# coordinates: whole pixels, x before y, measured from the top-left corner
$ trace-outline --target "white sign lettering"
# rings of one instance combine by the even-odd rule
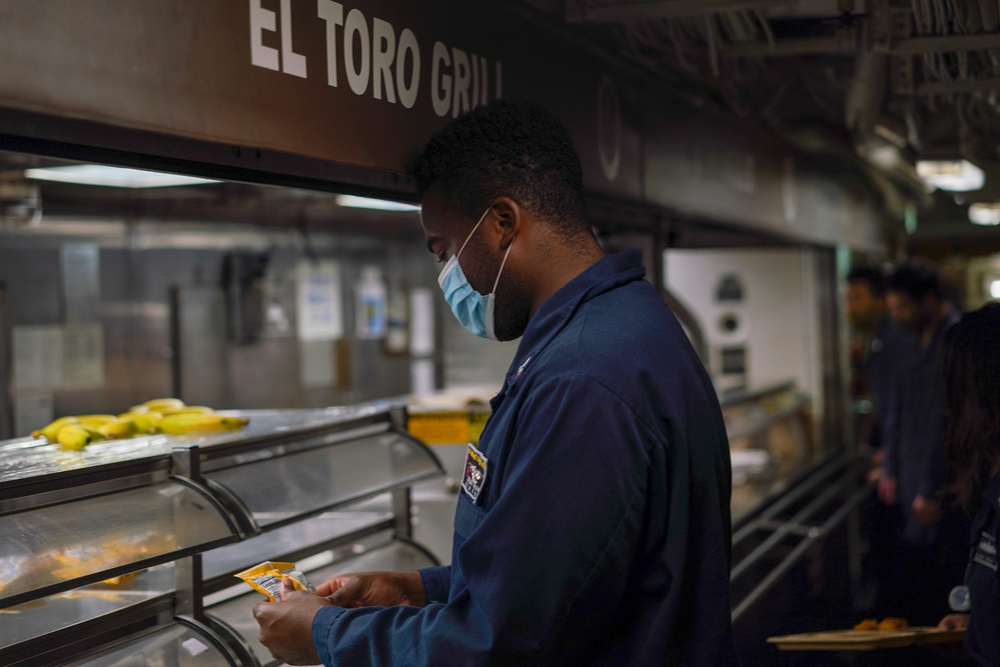
[[[343,3],[332,0],[317,0],[317,17],[325,23],[326,80],[329,87],[339,87],[342,72],[352,93],[411,109],[420,101],[421,89],[430,90],[429,101],[435,115],[455,117],[502,95],[502,64],[498,61],[491,64],[488,58],[437,41],[431,47],[430,81],[423,81],[422,52],[418,37],[408,28],[398,31],[389,21],[376,17],[369,19],[361,9],[353,8],[346,11]],[[281,0],[279,13],[264,8],[259,0],[249,0],[251,65],[303,78],[307,77],[306,55],[294,51],[290,0]],[[264,46],[264,31],[280,33],[280,49]]]

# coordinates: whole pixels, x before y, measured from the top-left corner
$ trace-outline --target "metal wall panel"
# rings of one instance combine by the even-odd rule
[[[388,284],[431,289],[437,294],[436,267],[425,249],[414,217],[399,225],[407,230],[394,240],[346,231],[315,231],[310,234],[312,258],[336,260],[341,268],[344,338],[338,341],[318,341],[331,351],[320,358],[331,364],[324,387],[305,382],[301,362],[307,345],[296,336],[296,269],[307,256],[296,233],[287,229],[207,222],[198,223],[143,219],[62,220],[46,217],[38,228],[24,231],[0,230],[0,282],[6,285],[5,325],[23,345],[9,350],[13,363],[11,389],[13,409],[48,400],[54,415],[125,411],[130,405],[149,398],[173,395],[179,378],[179,396],[188,402],[223,408],[308,407],[344,404],[410,392],[409,354],[387,355],[380,340],[358,340],[354,330],[354,287],[364,265],[379,265]],[[100,301],[93,319],[102,335],[101,374],[84,377],[85,386],[74,386],[63,371],[68,361],[62,357],[43,369],[43,334],[55,340],[68,330],[59,257],[62,246],[84,242],[98,247]],[[229,337],[221,276],[226,254],[246,248],[265,251],[270,258],[265,278],[270,302],[280,308],[291,323],[285,332],[264,331],[254,342],[236,343]],[[42,425],[21,423],[10,436]],[[17,377],[42,378],[18,384]]]

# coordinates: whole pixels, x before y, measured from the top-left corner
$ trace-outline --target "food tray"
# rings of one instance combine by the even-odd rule
[[[868,650],[886,648],[896,648],[919,644],[961,642],[965,630],[940,630],[935,627],[910,627],[896,630],[843,630],[814,632],[771,637],[766,640],[782,650]]]

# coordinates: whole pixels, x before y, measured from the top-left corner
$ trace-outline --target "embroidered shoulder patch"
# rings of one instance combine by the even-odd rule
[[[467,494],[474,504],[478,504],[480,495],[485,484],[487,474],[488,460],[474,445],[468,444],[467,454],[463,476],[462,487],[463,491]]]
[[[974,553],[973,560],[995,571],[998,569],[998,560],[997,545],[995,537],[983,531],[980,536],[979,542]]]

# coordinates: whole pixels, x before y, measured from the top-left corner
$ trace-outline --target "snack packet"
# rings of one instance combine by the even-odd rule
[[[283,579],[291,579],[294,589],[315,593],[315,589],[302,572],[296,569],[294,563],[265,561],[265,562],[236,574],[235,576],[243,580],[253,588],[268,596],[272,602],[280,599],[280,592]]]

